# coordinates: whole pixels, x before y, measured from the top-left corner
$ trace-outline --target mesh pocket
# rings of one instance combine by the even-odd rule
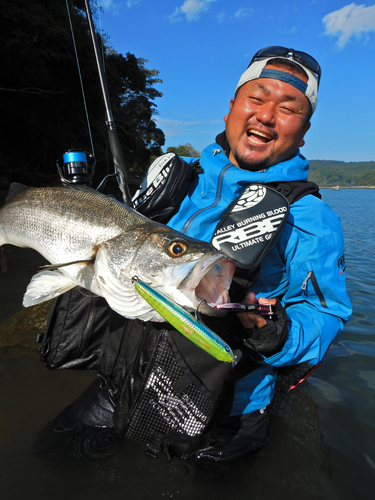
[[[190,383],[179,392],[174,389],[174,384],[184,376],[184,372],[178,364],[165,332],[159,339],[159,345],[142,393],[133,410],[126,432],[126,437],[142,442],[147,442],[155,435],[171,436],[172,435],[195,439],[202,435],[213,416],[215,411],[216,402],[211,400],[201,393],[194,383]]]

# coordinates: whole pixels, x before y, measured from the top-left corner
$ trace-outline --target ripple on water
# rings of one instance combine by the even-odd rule
[[[338,342],[345,348],[350,355],[355,353],[368,356],[374,358],[375,358],[375,342],[364,341],[356,342],[352,340],[346,340]]]

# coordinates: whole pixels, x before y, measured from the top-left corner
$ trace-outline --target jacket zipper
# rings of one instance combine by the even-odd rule
[[[311,281],[314,289],[317,296],[318,296],[321,306],[328,309],[324,296],[320,288],[315,275],[314,271],[311,271],[307,274],[306,278],[302,284],[301,289],[305,291],[306,291],[308,282],[310,279]]]
[[[186,232],[189,228],[192,222],[198,215],[207,210],[214,208],[219,202],[221,196],[222,186],[223,179],[226,172],[229,168],[233,166],[234,165],[230,164],[223,168],[221,172],[218,183],[218,187],[215,200],[213,204],[207,207],[201,209],[196,212],[188,219],[183,228],[181,232],[186,235]]]

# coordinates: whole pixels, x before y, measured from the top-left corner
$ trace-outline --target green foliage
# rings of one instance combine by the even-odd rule
[[[361,162],[348,162],[338,161],[310,160],[309,180],[315,182],[321,186],[327,185],[328,186],[336,185],[343,186],[375,186],[375,161]]]
[[[0,124],[2,133],[0,147],[0,169],[4,181],[22,180],[31,184],[41,184],[41,180],[47,177],[56,178],[56,159],[71,147],[91,151],[91,146],[80,82],[65,0],[18,0],[14,2],[0,0],[0,37],[2,49],[0,53]],[[165,138],[163,132],[156,126],[153,116],[158,113],[153,100],[162,95],[154,86],[162,81],[158,77],[158,71],[145,68],[146,60],[128,53],[124,56],[114,51],[103,38],[104,64],[114,119],[129,172],[143,174],[147,169],[153,156],[160,154]],[[90,35],[83,0],[69,0],[71,15],[97,163],[97,174],[95,178],[98,183],[107,171],[108,143],[104,104]]]
[[[189,143],[186,144],[177,146],[178,147],[169,147],[167,148],[167,152],[174,152],[180,156],[190,157],[194,157],[197,158],[201,156],[201,153],[193,148],[193,146]]]

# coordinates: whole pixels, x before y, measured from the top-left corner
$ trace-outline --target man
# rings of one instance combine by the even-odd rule
[[[255,269],[238,269],[231,294],[245,303],[273,304],[275,317],[271,320],[259,314],[244,312],[233,315],[218,322],[207,319],[208,325],[230,343],[233,338],[240,343],[244,356],[237,369],[233,400],[229,412],[220,415],[205,442],[199,442],[195,454],[197,458],[224,461],[239,458],[261,448],[266,443],[269,417],[267,408],[273,397],[278,368],[306,362],[315,365],[320,362],[332,341],[350,317],[351,309],[345,285],[344,246],[342,233],[338,217],[319,198],[305,190],[309,164],[299,151],[310,125],[310,119],[316,108],[321,71],[318,63],[308,54],[276,46],[259,50],[238,83],[234,97],[230,101],[229,113],[225,117],[225,131],[216,138],[216,142],[204,150],[199,161],[202,170],[188,186],[188,190],[167,225],[190,236],[210,242],[224,212],[249,184],[258,183],[275,185],[289,183],[302,189],[302,194],[294,196],[286,223],[274,246]],[[91,411],[93,407],[100,407],[99,417],[83,416],[83,403],[78,400],[69,415],[69,419],[79,418],[88,425],[111,426],[111,416],[117,403],[102,394],[96,386],[86,397]],[[185,158],[191,164],[197,160]]]
[[[317,364],[352,313],[345,287],[345,280],[342,266],[344,249],[340,225],[338,219],[327,206],[316,197],[309,195],[292,204],[286,227],[270,254],[264,259],[245,299],[247,303],[255,302],[255,293],[261,303],[275,303],[280,298],[285,321],[282,327],[272,329],[276,324],[259,315],[244,313],[238,315],[244,328],[245,344],[249,346],[249,354],[259,362],[259,367],[237,382],[235,399],[232,409],[233,429],[240,428],[225,444],[209,446],[200,452],[199,456],[211,456],[220,461],[242,455],[265,442],[266,409],[272,398],[277,367],[305,362]],[[223,211],[242,190],[244,182],[304,181],[307,177],[308,163],[298,150],[304,145],[304,137],[310,126],[310,119],[317,105],[320,68],[317,62],[307,54],[279,47],[269,47],[257,52],[237,85],[235,96],[230,102],[230,111],[225,117],[225,133],[217,137],[217,143],[203,151],[200,164],[204,171],[198,178],[181,205],[179,212],[170,220],[169,225],[189,235],[209,241]],[[220,175],[220,199],[215,198]],[[261,442],[254,446],[257,435]],[[226,423],[227,428],[231,426],[230,419]],[[228,169],[228,158],[232,165]]]

